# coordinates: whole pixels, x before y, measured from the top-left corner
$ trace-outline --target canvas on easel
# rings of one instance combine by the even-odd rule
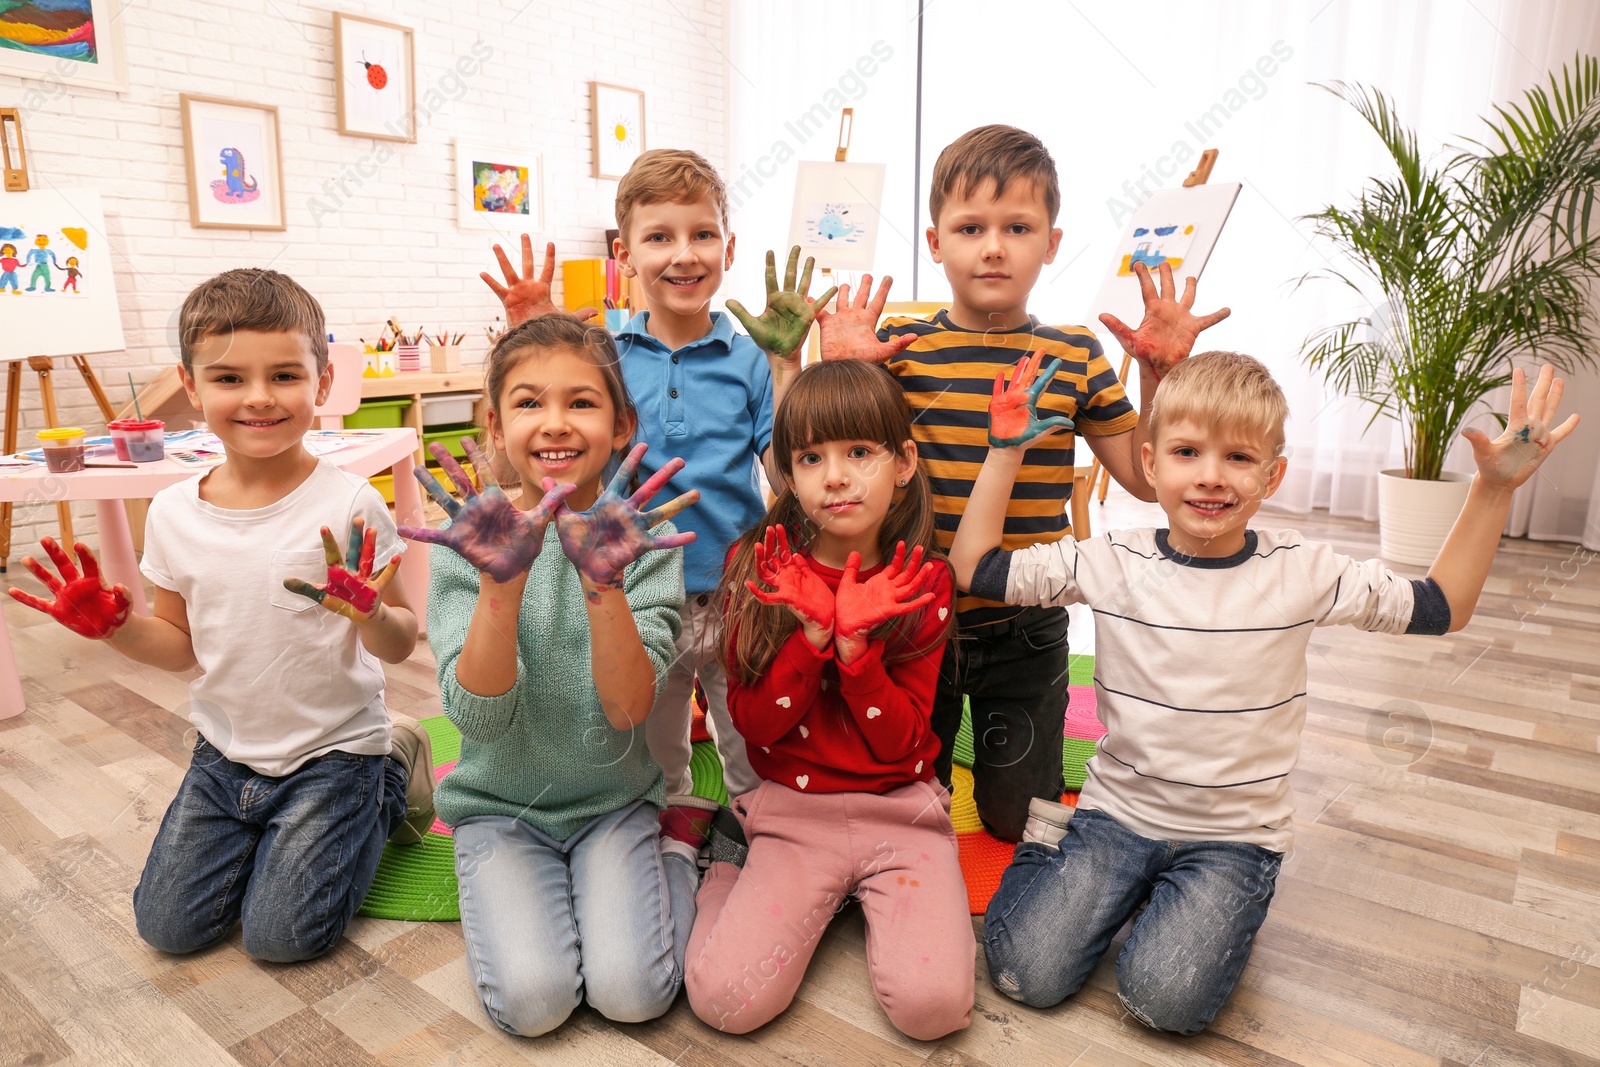
[[[0,326],[0,346],[9,358],[37,356],[72,356],[123,350],[124,343],[112,261],[99,192],[81,189],[34,189],[0,195]]]
[[[879,228],[885,171],[884,164],[831,161],[801,161],[798,165],[789,244],[799,246],[805,256],[814,257],[818,267],[832,271],[871,270]]]
[[[1242,187],[1238,182],[1189,186],[1157,191],[1135,209],[1115,250],[1098,295],[1082,321],[1097,324],[1099,315],[1107,312],[1134,326],[1143,318],[1143,300],[1133,265],[1141,262],[1155,275],[1163,262],[1171,266],[1180,292],[1185,278],[1200,276]]]

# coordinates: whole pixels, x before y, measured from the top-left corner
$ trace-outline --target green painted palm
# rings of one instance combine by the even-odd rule
[[[1542,86],[1527,90],[1521,102],[1495,107],[1487,137],[1438,163],[1422,160],[1414,131],[1402,127],[1392,100],[1377,89],[1337,82],[1321,86],[1353,106],[1384,142],[1397,173],[1372,180],[1351,206],[1332,205],[1305,217],[1352,265],[1305,274],[1336,280],[1368,298],[1381,291],[1387,312],[1331,325],[1308,336],[1301,357],[1334,387],[1373,406],[1372,421],[1385,413],[1400,421],[1405,435],[1405,463],[1411,478],[1438,479],[1454,437],[1488,393],[1510,383],[1511,357],[1529,356],[1565,371],[1596,366],[1596,326],[1589,309],[1589,287],[1600,275],[1600,253],[1590,227],[1600,175],[1600,59],[1580,56]]]

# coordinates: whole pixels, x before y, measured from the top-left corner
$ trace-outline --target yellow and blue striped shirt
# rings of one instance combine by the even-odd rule
[[[925,471],[931,480],[939,546],[948,551],[988,449],[988,406],[996,373],[1010,369],[1024,355],[1043,349],[1048,359],[1059,357],[1064,364],[1038,402],[1039,416],[1063,415],[1075,420],[1076,433],[1107,436],[1134,430],[1139,417],[1092,333],[1082,327],[1044,327],[1035,319],[1019,329],[969,332],[952,323],[944,310],[929,319],[889,318],[879,332],[880,340],[913,332],[919,339],[886,366],[899,381],[914,413],[913,433]],[[1008,504],[1002,546],[1007,551],[1061,540],[1069,531],[1067,507],[1072,491],[1075,433],[1064,431],[1030,446]],[[964,628],[1002,622],[1017,615],[1020,608],[971,596],[957,598],[958,623]]]

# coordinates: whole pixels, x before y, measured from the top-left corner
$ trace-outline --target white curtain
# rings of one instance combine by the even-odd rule
[[[1402,464],[1399,437],[1387,419],[1368,427],[1369,410],[1330,394],[1299,360],[1300,344],[1317,326],[1369,310],[1334,283],[1293,284],[1330,254],[1296,217],[1351,197],[1368,175],[1386,172],[1386,154],[1352,109],[1308,83],[1342,80],[1378,85],[1392,96],[1426,149],[1442,151],[1482,132],[1480,116],[1579,54],[1600,54],[1600,5],[1584,0],[1477,0],[1472,4],[1347,0],[1298,4],[1165,2],[1119,5],[1023,0],[927,3],[922,23],[921,183],[915,193],[917,32],[915,0],[866,4],[732,0],[728,21],[731,177],[747,176],[733,221],[741,246],[730,287],[742,297],[759,293],[761,253],[787,244],[795,165],[774,166],[780,142],[795,142],[793,119],[844,87],[858,94],[852,159],[889,165],[876,263],[896,277],[895,299],[943,299],[949,290],[925,247],[927,180],[940,148],[972,126],[1004,121],[1039,134],[1054,154],[1061,176],[1061,255],[1044,273],[1029,308],[1045,320],[1097,326],[1093,300],[1134,198],[1179,184],[1203,147],[1221,150],[1212,181],[1242,181],[1242,191],[1200,286],[1200,307],[1231,306],[1233,317],[1204,335],[1203,346],[1243,350],[1268,362],[1291,400],[1290,475],[1272,505],[1295,513],[1326,506],[1336,514],[1376,518],[1376,473]],[[1507,532],[1600,545],[1599,416],[1566,445],[1519,497]],[[1600,377],[1588,372],[1570,382],[1566,409],[1600,413]],[[837,120],[793,151],[797,158],[831,159]],[[859,87],[844,74],[879,43],[893,53]],[[1453,452],[1448,468],[1470,471],[1470,450]]]

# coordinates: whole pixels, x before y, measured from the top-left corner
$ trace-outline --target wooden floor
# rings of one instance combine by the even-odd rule
[[[1477,616],[1465,632],[1448,638],[1384,637],[1339,628],[1318,631],[1310,662],[1311,707],[1295,787],[1299,795],[1298,839],[1239,991],[1208,1032],[1191,1040],[1155,1036],[1122,1014],[1108,964],[1076,998],[1049,1012],[1022,1007],[992,991],[979,953],[978,1006],[969,1029],[937,1044],[912,1043],[891,1029],[869,990],[860,913],[847,909],[827,936],[793,1009],[751,1038],[727,1038],[697,1022],[684,1002],[652,1024],[618,1027],[584,1009],[554,1035],[533,1041],[504,1036],[487,1021],[469,985],[459,926],[358,919],[332,956],[282,967],[251,962],[235,939],[192,958],[162,956],[136,937],[129,899],[158,823],[182,776],[192,735],[185,714],[186,680],[129,662],[0,597],[23,670],[31,710],[0,723],[0,1064],[339,1064],[754,1064],[1127,1065],[1144,1064],[1600,1065],[1600,568],[1570,546],[1506,541]],[[438,712],[432,660],[425,648],[388,676],[391,707],[418,717]],[[1375,553],[1375,533],[1366,523],[1263,515],[1260,526],[1293,525],[1361,557]],[[1149,522],[1125,497],[1095,514],[1097,525]]]

